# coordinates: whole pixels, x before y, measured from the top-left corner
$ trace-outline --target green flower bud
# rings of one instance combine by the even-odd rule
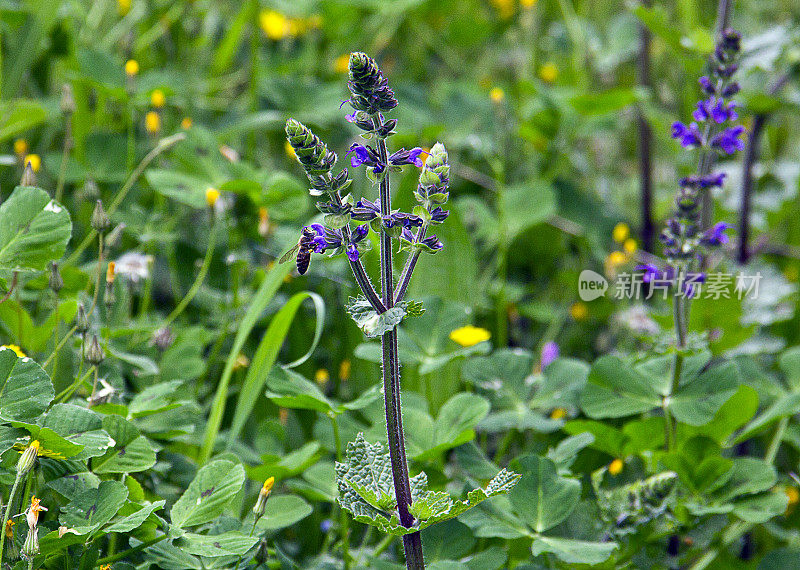
[[[253,512],[257,520],[264,515],[267,502],[274,484],[274,477],[269,477],[265,482],[260,491],[256,502],[253,508]]]
[[[50,266],[49,283],[49,287],[54,293],[58,294],[63,287],[64,283],[62,276],[61,276],[56,262],[51,262]]]
[[[101,200],[97,200],[91,219],[91,225],[93,229],[100,233],[106,232],[110,225],[110,220],[104,208]]]
[[[84,305],[80,302],[77,309],[76,324],[76,331],[80,334],[85,334],[89,330],[90,326],[89,320]]]
[[[36,186],[36,177],[30,162],[27,162],[24,169],[23,174],[20,181],[21,186]]]
[[[29,530],[21,551],[21,555],[26,559],[29,560],[35,557],[40,552],[38,538],[38,528],[34,527]]]
[[[336,162],[337,156],[309,129],[297,120],[291,118],[287,121],[285,129],[288,141],[294,150],[297,157],[309,177],[329,174]],[[330,180],[325,181],[329,184]]]
[[[86,352],[86,358],[89,363],[95,366],[99,366],[105,358],[105,353],[99,343],[97,335],[93,335]]]
[[[39,440],[33,440],[22,453],[17,463],[17,477],[23,477],[29,473],[34,466],[39,453],[40,445]]]

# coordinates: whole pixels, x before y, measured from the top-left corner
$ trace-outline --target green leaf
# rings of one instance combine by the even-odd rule
[[[732,362],[728,361],[720,365],[714,366],[688,382],[678,387],[677,392],[670,398],[668,406],[677,421],[696,426],[705,424],[712,420],[722,406],[737,390],[739,383],[738,367]]]
[[[347,463],[336,463],[337,485],[339,489],[339,503],[346,510],[350,512],[357,521],[377,527],[384,532],[398,536],[421,530],[435,523],[454,518],[488,498],[498,494],[504,494],[514,487],[519,478],[518,474],[503,469],[492,479],[485,489],[474,489],[467,494],[467,499],[463,501],[452,499],[447,492],[429,491],[427,487],[427,478],[424,471],[411,479],[412,503],[409,510],[416,520],[412,527],[402,527],[396,509],[396,502],[391,473],[391,461],[388,453],[384,453],[381,443],[368,444],[360,432],[355,442],[350,442],[347,447]]]
[[[198,459],[199,464],[207,462],[213,451],[222,421],[226,402],[229,382],[237,359],[250,333],[260,319],[263,311],[272,299],[291,269],[290,264],[278,264],[269,271],[253,297],[252,301],[240,323],[216,390]]]
[[[256,525],[256,529],[260,534],[269,531],[273,531],[289,527],[310,515],[313,511],[313,507],[302,498],[292,495],[279,495],[270,497],[267,503],[264,516],[260,519]]]
[[[160,500],[155,502],[141,505],[131,502],[126,503],[119,511],[117,516],[108,523],[103,529],[104,532],[109,533],[114,532],[129,533],[142,525],[152,513],[163,508],[165,504],[165,500]]]
[[[522,472],[522,476],[515,488],[510,492],[509,499],[517,514],[531,527],[537,532],[542,532],[564,521],[575,508],[580,498],[581,486],[579,481],[558,476],[555,464],[549,459],[533,455],[526,455],[515,460],[513,465]]]
[[[19,358],[12,349],[0,348],[0,420],[35,421],[43,414],[54,397],[54,391],[52,383],[45,371],[29,357]]]
[[[581,397],[581,407],[588,416],[595,419],[608,418],[615,418],[644,413],[660,406],[661,398],[653,388],[651,379],[628,365],[617,356],[602,356],[592,366],[585,389]]]
[[[0,102],[0,142],[7,140],[37,126],[45,121],[47,117],[45,109],[36,101],[30,100],[18,99],[11,101],[4,101]]]
[[[637,101],[637,95],[635,90],[630,88],[616,88],[601,92],[590,92],[578,95],[571,99],[570,103],[577,112],[583,115],[601,115],[619,111],[629,106]]]
[[[99,415],[92,411],[82,407],[70,404],[56,404],[49,410],[44,418],[43,427],[50,428],[70,442],[83,446],[83,450],[71,459],[83,460],[104,454],[115,442],[106,431],[102,429],[102,422]]]
[[[738,443],[749,439],[764,428],[770,425],[781,418],[795,414],[800,406],[800,392],[794,392],[783,396],[776,401],[764,411],[747,424],[739,435],[735,438],[734,443]]]
[[[712,495],[713,502],[724,503],[743,495],[750,495],[767,491],[775,485],[777,478],[774,467],[761,459],[747,457],[733,458],[733,466],[729,480],[721,489]]]
[[[69,214],[64,207],[52,200],[47,192],[39,188],[17,186],[7,200],[0,205],[0,270],[11,271],[32,271],[45,269],[47,263],[63,256],[72,231],[72,225]]]
[[[229,504],[231,500],[241,489],[245,479],[245,474],[243,466],[227,460],[216,460],[209,463],[200,469],[187,489],[171,508],[170,516],[173,524],[181,529],[209,522],[221,514]]]
[[[95,489],[89,489],[62,508],[62,513],[59,519],[62,525],[71,528],[83,536],[92,533],[111,520],[124,504],[128,495],[128,491],[124,484],[117,481],[104,481]]]
[[[774,517],[783,515],[787,511],[788,499],[786,493],[779,491],[773,491],[764,493],[736,501],[734,505],[733,514],[746,522],[753,524],[761,524],[765,523]]]
[[[373,338],[378,337],[391,330],[401,322],[406,313],[405,309],[401,306],[397,306],[389,309],[383,313],[379,314],[374,310],[366,298],[360,296],[357,298],[351,298],[349,303],[346,308],[347,311],[356,324],[368,338]]]
[[[556,199],[552,186],[548,181],[535,179],[528,182],[503,188],[500,192],[500,206],[505,224],[506,243],[510,245],[515,239],[534,226],[547,220],[556,212]]]
[[[292,370],[278,366],[271,370],[266,379],[267,389],[266,396],[279,406],[295,409],[306,409],[313,410],[326,414],[333,411],[333,405],[321,391],[317,385]]]
[[[319,295],[309,292],[300,292],[291,297],[272,319],[252,359],[243,383],[237,402],[228,439],[228,449],[235,442],[255,405],[270,371],[275,363],[280,349],[284,342],[294,319],[303,301],[310,298],[313,302],[316,312],[316,321],[315,334],[310,347],[305,356],[286,366],[286,368],[297,366],[305,362],[315,349],[321,337],[325,319],[325,303]]]
[[[108,415],[103,418],[103,427],[114,440],[116,444],[102,456],[92,460],[92,470],[97,474],[116,473],[128,473],[144,471],[153,466],[156,461],[156,455],[148,439],[140,434],[138,428],[120,416],[114,415]]]
[[[558,559],[568,564],[600,564],[609,558],[618,545],[613,542],[594,542],[564,538],[539,536],[534,539],[531,548],[532,553],[535,557],[545,552],[554,554]]]
[[[192,533],[186,533],[176,542],[176,546],[193,555],[208,557],[233,556],[240,556],[244,554],[259,542],[260,538],[256,536],[248,536],[239,532],[230,531],[221,534],[213,535],[204,535]]]

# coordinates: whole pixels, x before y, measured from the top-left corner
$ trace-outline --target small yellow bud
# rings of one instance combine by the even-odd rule
[[[581,321],[587,319],[589,314],[588,306],[584,303],[579,301],[573,304],[570,308],[570,314],[573,319],[577,321]]]
[[[6,344],[8,345],[3,345],[0,348],[7,349],[8,349],[14,352],[18,357],[22,358],[26,357],[26,354],[21,350],[20,346],[12,344]]]
[[[615,458],[608,466],[608,472],[612,475],[616,476],[622,472],[624,465],[623,461],[619,458]]]
[[[117,0],[117,5],[118,13],[122,16],[127,15],[130,10],[131,6],[131,0]]]
[[[152,106],[156,108],[163,108],[166,102],[166,97],[164,93],[161,89],[155,89],[151,94],[151,102]]]
[[[612,232],[612,237],[615,242],[619,243],[623,243],[630,235],[630,228],[625,222],[621,222],[616,224]]]
[[[520,0],[520,5],[524,8],[528,9],[532,8],[537,4],[538,0]]]
[[[611,270],[614,270],[620,266],[625,264],[628,258],[623,252],[619,251],[614,251],[609,254],[606,259],[606,267]]]
[[[25,157],[23,162],[25,166],[30,165],[34,173],[38,172],[41,168],[41,159],[39,155],[35,154],[29,154],[25,156]]]
[[[323,385],[327,383],[330,379],[330,375],[327,369],[321,368],[315,372],[315,382],[318,384]]]
[[[548,62],[540,67],[539,71],[539,75],[540,79],[546,83],[553,83],[557,80],[559,73],[558,67],[552,62]]]
[[[340,363],[339,372],[339,378],[341,381],[345,381],[349,380],[351,373],[351,362],[349,359],[345,359]]]
[[[5,528],[4,530],[6,538],[10,540],[13,539],[13,527],[15,523],[12,519],[7,519],[5,524]]]
[[[258,232],[261,237],[266,238],[269,234],[271,230],[270,222],[269,213],[267,208],[262,206],[259,209],[258,213],[259,217]]]
[[[795,509],[797,505],[800,500],[800,491],[798,491],[797,487],[792,486],[788,486],[783,489],[787,497],[787,506],[785,514],[789,514]]]
[[[139,64],[136,60],[130,59],[125,64],[125,74],[131,77],[138,75],[140,68]]]
[[[161,119],[158,113],[154,111],[149,111],[145,116],[145,127],[146,131],[150,134],[156,134],[160,131],[161,127]]]
[[[191,128],[193,123],[191,118],[190,117],[186,117],[182,119],[181,124],[181,128],[185,130],[187,130]]]
[[[636,240],[632,238],[627,238],[623,244],[623,248],[627,254],[631,255],[636,252],[637,248],[637,244]]]
[[[469,325],[452,330],[448,337],[459,345],[466,347],[473,346],[481,342],[487,341],[490,339],[491,335],[488,330],[470,325]]]
[[[505,98],[505,94],[503,89],[499,87],[493,87],[490,92],[490,98],[494,103],[498,103],[502,102]]]
[[[336,73],[343,74],[348,73],[349,67],[349,61],[350,57],[349,54],[343,54],[336,58],[334,65],[334,70]]]
[[[270,478],[266,479],[262,487],[262,492],[270,493],[274,485],[275,479],[274,477],[268,477]]]
[[[263,10],[259,16],[259,24],[263,32],[269,39],[277,41],[287,37],[291,31],[291,25],[287,18],[282,14],[273,10]]]
[[[28,142],[24,139],[16,139],[13,144],[14,152],[17,155],[22,157],[26,155],[29,149]]]
[[[563,408],[556,408],[551,412],[550,417],[551,419],[556,420],[562,419],[566,417],[567,413],[567,411]]]
[[[206,202],[209,207],[213,208],[216,204],[220,197],[220,193],[217,189],[210,187],[206,190],[205,198],[206,196]]]
[[[106,283],[113,284],[115,277],[115,272],[116,264],[113,260],[108,263],[106,278]]]

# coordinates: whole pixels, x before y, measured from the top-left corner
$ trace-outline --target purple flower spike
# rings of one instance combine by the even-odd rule
[[[644,283],[649,283],[657,277],[660,272],[659,268],[653,264],[640,264],[635,267],[635,269],[644,272],[642,279]]]
[[[549,341],[543,345],[541,353],[541,368],[544,369],[552,362],[559,357],[560,351],[559,347],[557,343],[553,341]]]
[[[696,123],[692,123],[688,126],[677,120],[672,126],[672,137],[680,140],[682,146],[686,148],[690,148],[702,145],[702,136]]]
[[[349,152],[345,156],[353,153],[353,156],[351,156],[351,167],[357,167],[363,164],[367,164],[370,160],[370,156],[369,152],[365,146],[354,143],[350,148]]]
[[[419,158],[420,154],[424,153],[423,149],[416,147],[410,150],[401,149],[394,153],[389,158],[389,163],[395,166],[399,166],[407,164],[413,164],[418,167],[422,167],[424,162]]]
[[[710,246],[717,246],[729,243],[730,237],[724,233],[733,227],[732,225],[724,222],[719,222],[706,231],[702,239],[704,243]]]
[[[711,147],[716,149],[725,154],[729,155],[744,149],[744,142],[739,138],[744,132],[744,126],[737,126],[726,129],[713,137],[711,141]]]
[[[353,262],[358,261],[359,257],[359,252],[355,245],[349,244],[347,247],[347,256],[349,260]]]
[[[714,95],[716,93],[716,89],[707,76],[703,76],[699,78],[699,82],[705,92],[710,95]]]

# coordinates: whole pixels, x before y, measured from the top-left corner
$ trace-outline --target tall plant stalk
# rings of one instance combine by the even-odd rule
[[[641,214],[641,231],[642,249],[650,254],[654,252],[655,227],[652,215],[653,191],[652,156],[652,130],[641,106],[637,109],[638,147],[640,186],[641,198],[640,202]],[[639,27],[639,50],[637,62],[637,70],[638,82],[640,86],[648,89],[652,87],[650,71],[651,62],[650,57],[651,34],[648,28],[640,22]],[[642,5],[649,8],[652,4],[651,0],[643,0]]]

